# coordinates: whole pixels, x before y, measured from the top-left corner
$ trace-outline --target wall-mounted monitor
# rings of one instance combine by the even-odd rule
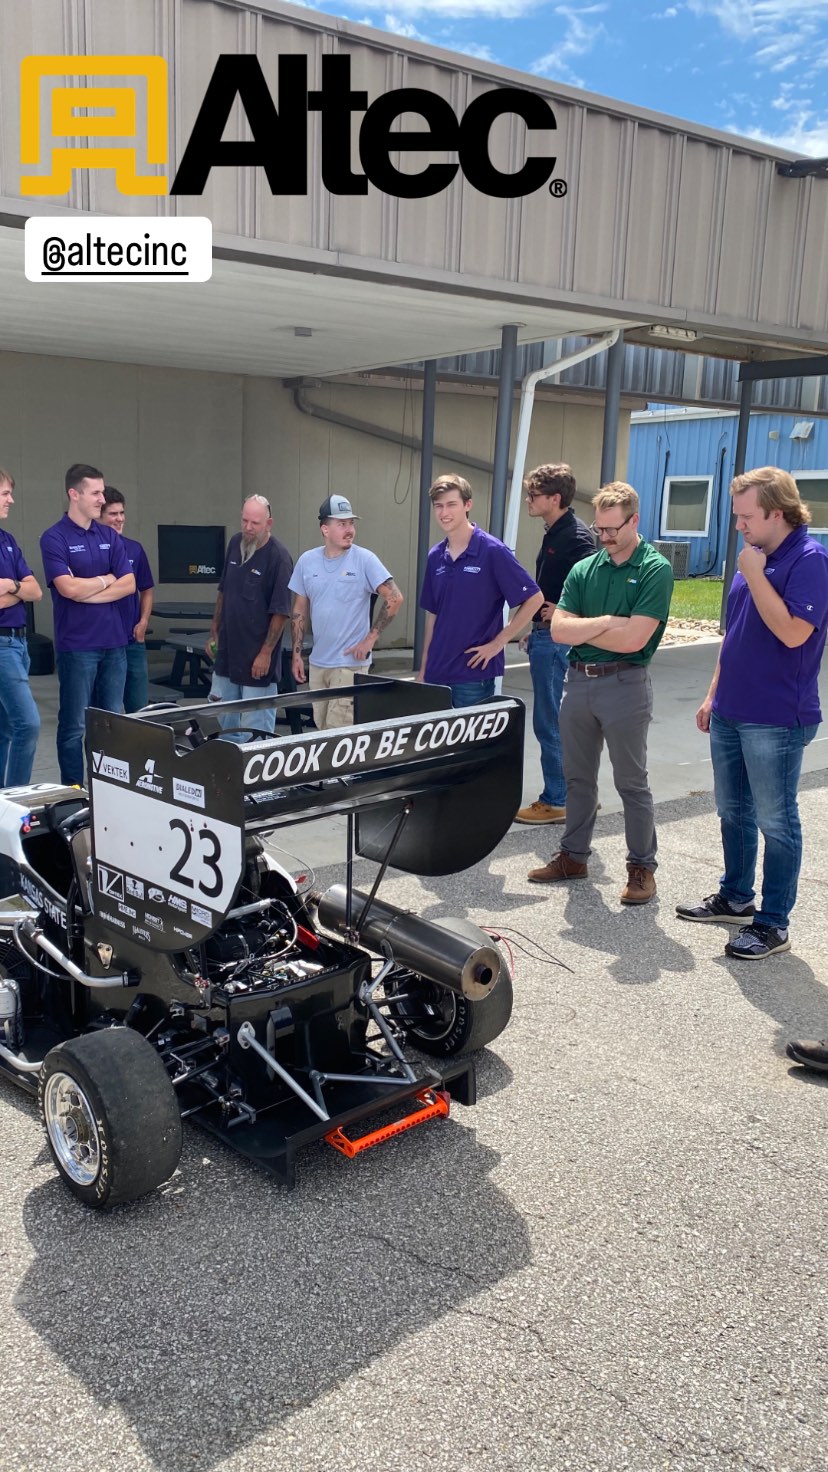
[[[158,553],[159,583],[217,583],[222,573],[225,554],[225,526],[185,525],[158,525]]]

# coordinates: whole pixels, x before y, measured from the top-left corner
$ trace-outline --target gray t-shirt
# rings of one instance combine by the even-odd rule
[[[321,668],[349,668],[359,663],[352,655],[343,654],[367,636],[370,628],[370,598],[380,585],[390,579],[391,574],[374,552],[353,543],[349,550],[337,558],[326,557],[323,546],[315,548],[302,554],[297,561],[289,582],[289,590],[309,599],[313,639],[310,663]]]

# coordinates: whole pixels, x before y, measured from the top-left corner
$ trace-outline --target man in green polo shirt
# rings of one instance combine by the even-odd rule
[[[620,897],[623,904],[644,904],[655,895],[656,843],[653,800],[647,775],[647,734],[652,715],[652,691],[648,665],[664,633],[673,589],[672,571],[668,561],[638,535],[639,501],[636,491],[624,482],[614,482],[602,488],[593,499],[595,518],[592,529],[601,542],[601,551],[572,566],[550,625],[554,641],[570,646],[560,719],[563,764],[566,781],[566,821],[560,851],[545,865],[528,873],[531,882],[550,883],[586,877],[590,845],[598,807],[598,774],[601,752],[606,742],[612,764],[614,782],[624,809],[628,880]]]

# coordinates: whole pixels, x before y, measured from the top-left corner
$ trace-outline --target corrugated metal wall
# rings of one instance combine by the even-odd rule
[[[625,342],[621,392],[659,402],[663,400],[722,405],[739,404],[738,361],[705,357]],[[752,385],[754,405],[828,414],[828,377],[761,380]],[[515,380],[573,353],[587,345],[586,337],[570,336],[518,347]],[[438,361],[438,370],[443,376],[483,377],[498,379],[500,362],[499,349],[444,359]],[[564,386],[575,386],[602,391],[606,384],[607,356],[602,353],[562,373],[554,382]],[[698,386],[697,395],[688,391],[688,375]]]
[[[733,476],[738,418],[735,414],[677,420],[667,416],[631,423],[627,478],[641,497],[641,533],[649,540],[661,539],[661,516],[665,476],[714,476],[713,495],[708,538],[690,538],[690,575],[720,575],[725,554],[728,526],[731,514],[728,487]],[[786,414],[755,414],[751,416],[746,457],[747,468],[773,464],[796,475],[803,471],[823,471],[828,478],[828,420],[814,420],[810,438],[803,440],[789,437],[797,419]],[[680,534],[666,533],[664,540],[683,540]],[[817,533],[819,540],[828,545],[828,533]],[[807,501],[807,491],[803,489],[803,499]]]
[[[320,114],[309,116],[310,188],[306,197],[273,197],[262,170],[214,170],[201,199],[127,198],[117,193],[111,171],[80,176],[67,201],[73,207],[105,213],[208,213],[217,232],[290,246],[303,260],[320,251],[327,262],[388,263],[462,279],[467,286],[518,282],[539,298],[603,307],[626,316],[710,324],[739,335],[828,345],[828,184],[814,178],[786,180],[776,174],[777,152],[760,145],[467,59],[266,0],[250,5],[225,0],[33,0],[28,6],[4,6],[4,42],[0,59],[0,188],[7,197],[18,196],[19,62],[27,53],[162,54],[170,60],[172,170],[177,164],[220,53],[257,53],[274,94],[280,53],[306,55],[310,87],[320,85],[322,56],[342,53],[352,59],[351,85],[373,98],[399,87],[429,88],[448,100],[457,113],[494,85],[507,82],[547,96],[556,113],[557,176],[569,185],[565,198],[552,198],[545,187],[524,199],[497,200],[480,193],[458,176],[448,190],[427,200],[398,200],[371,188],[365,197],[332,196],[320,182]],[[491,153],[499,168],[514,169],[524,154],[524,127],[513,117],[503,117],[492,127]],[[228,140],[245,137],[246,121],[237,116],[225,133]],[[433,158],[425,153],[401,164],[413,173]]]

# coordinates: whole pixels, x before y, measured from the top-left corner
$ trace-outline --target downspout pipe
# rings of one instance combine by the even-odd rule
[[[522,488],[535,393],[537,385],[613,347],[621,335],[622,329],[617,327],[612,332],[556,363],[530,373],[522,382],[514,464],[503,540],[514,551],[516,544],[523,492]]]

